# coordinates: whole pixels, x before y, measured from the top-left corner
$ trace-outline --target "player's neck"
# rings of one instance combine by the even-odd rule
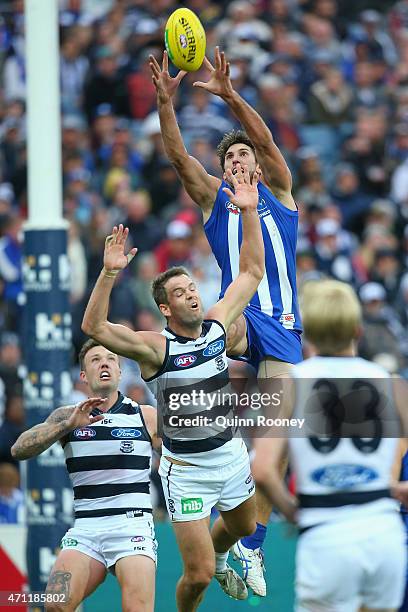
[[[170,319],[167,326],[175,335],[187,338],[195,339],[199,338],[202,332],[202,322],[198,323],[192,327],[183,325],[176,322]]]
[[[94,392],[91,389],[90,397],[95,397],[106,398],[106,401],[103,406],[100,406],[99,409],[102,412],[106,412],[112,408],[118,399],[118,389],[116,389],[107,394],[107,393],[99,390]]]
[[[354,342],[351,345],[345,349],[342,350],[332,354],[331,356],[334,357],[355,357],[357,353],[356,348]]]

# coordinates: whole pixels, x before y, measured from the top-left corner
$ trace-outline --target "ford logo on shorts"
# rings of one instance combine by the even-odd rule
[[[190,354],[184,354],[186,355],[181,355],[176,358],[175,357],[174,364],[178,367],[188,367],[192,365],[196,360],[198,358],[194,355]]]
[[[206,356],[212,356],[216,355],[221,352],[224,348],[224,340],[221,339],[216,341],[212,343],[203,351],[203,355]]]
[[[140,430],[131,428],[116,428],[111,430],[111,436],[115,437],[116,438],[138,438],[142,435]]]
[[[81,439],[88,439],[92,438],[96,436],[96,432],[94,429],[87,427],[83,428],[79,428],[74,430],[74,437]]]
[[[378,473],[371,468],[365,466],[349,464],[337,464],[318,469],[312,472],[311,477],[314,481],[323,486],[338,489],[344,489],[365,484],[378,478]]]

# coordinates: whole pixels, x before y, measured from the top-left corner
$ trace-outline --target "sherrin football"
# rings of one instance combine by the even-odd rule
[[[170,59],[175,66],[181,70],[190,71],[197,71],[201,66],[205,55],[206,45],[206,37],[204,29],[199,19],[195,13],[189,9],[185,8],[179,8],[171,14],[166,24],[165,31],[165,46]]]

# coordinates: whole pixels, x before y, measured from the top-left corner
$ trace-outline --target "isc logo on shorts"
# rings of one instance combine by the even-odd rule
[[[174,359],[174,364],[178,367],[188,367],[194,363],[196,361],[197,357],[195,355],[189,354],[185,354],[187,355],[181,355]]]

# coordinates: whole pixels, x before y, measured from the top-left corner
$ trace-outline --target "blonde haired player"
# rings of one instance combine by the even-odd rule
[[[316,355],[295,367],[292,372],[296,396],[293,411],[294,416],[306,418],[305,431],[301,434],[293,432],[289,439],[270,438],[257,441],[253,470],[256,482],[288,520],[297,522],[301,533],[297,550],[296,589],[298,612],[356,612],[361,609],[365,611],[389,612],[398,608],[403,596],[406,560],[405,536],[397,505],[390,492],[392,470],[398,443],[398,413],[393,401],[391,380],[387,372],[375,364],[356,356],[356,344],[361,328],[361,314],[359,302],[352,288],[340,282],[327,280],[307,284],[302,297],[302,313],[305,335],[316,350]],[[297,500],[289,494],[279,474],[279,462],[288,450],[290,464],[296,476]]]

